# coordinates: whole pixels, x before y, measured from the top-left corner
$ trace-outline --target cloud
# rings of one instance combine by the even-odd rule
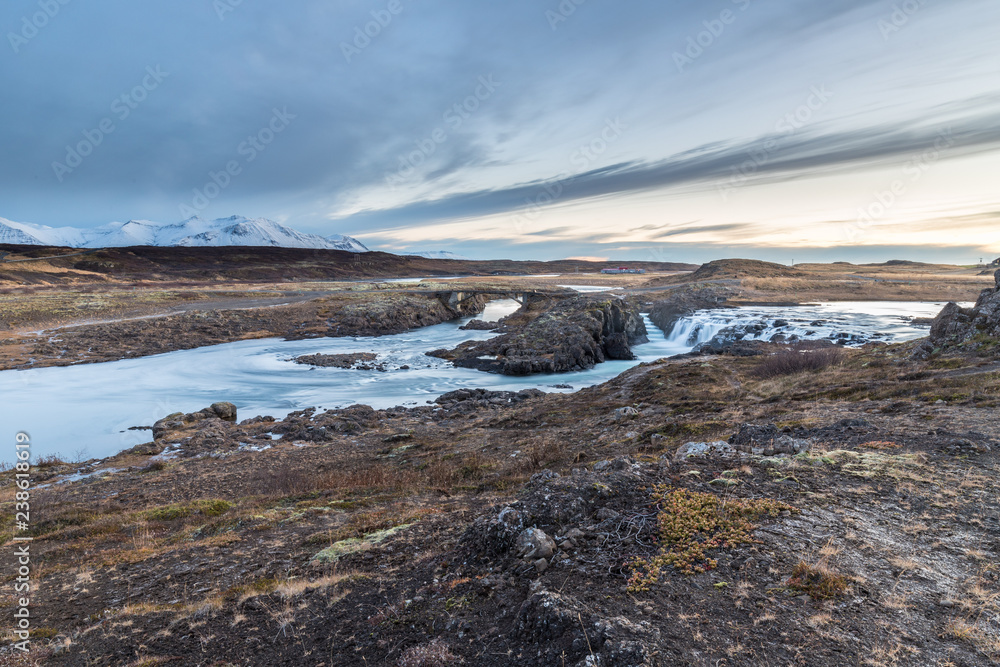
[[[509,187],[456,194],[439,199],[411,203],[394,209],[362,212],[348,217],[345,221],[353,226],[408,225],[509,213],[529,215],[534,203],[551,201],[563,205],[585,199],[653,190],[694,183],[707,187],[740,187],[749,183],[759,184],[788,178],[807,179],[848,169],[857,170],[942,154],[950,158],[997,148],[1000,143],[1000,113],[993,111],[962,119],[887,124],[865,129],[827,133],[775,134],[745,142],[709,143],[663,160],[649,163],[635,161],[615,164],[556,180],[541,180]]]
[[[220,217],[237,211],[283,219],[302,231],[342,232],[399,243],[392,230],[417,230],[456,245],[480,242],[497,215],[533,220],[543,210],[559,219],[544,230],[527,224],[510,248],[561,248],[561,252],[604,256],[599,246],[631,235],[671,243],[712,238],[734,243],[775,242],[767,210],[710,215],[699,195],[738,186],[741,194],[781,183],[803,183],[906,161],[930,148],[949,124],[955,138],[948,159],[996,149],[1000,120],[994,81],[1000,58],[990,39],[1000,11],[994,0],[927,3],[886,39],[878,25],[894,11],[886,0],[678,0],[663,2],[582,3],[553,28],[545,12],[559,9],[559,0],[513,0],[503,3],[401,1],[404,10],[348,61],[343,51],[384,2],[239,3],[221,19],[210,3],[145,3],[105,0],[96,4],[69,3],[20,53],[0,52],[0,87],[8,94],[0,108],[0,216],[56,225],[87,225],[128,218],[178,219],[178,207],[235,158],[243,169],[203,213]],[[51,165],[109,115],[114,101],[140,83],[147,66],[160,66],[171,74],[111,132],[74,173],[57,182]],[[276,106],[297,116],[252,162],[244,161],[239,145],[264,127]],[[655,212],[595,220],[624,198],[662,196]],[[787,133],[775,124],[798,110],[814,89],[827,88],[833,96]],[[473,96],[483,75],[500,84],[456,125],[446,117]],[[578,160],[580,147],[593,146],[609,118],[629,127],[590,159]],[[673,56],[710,28],[717,29],[691,65],[678,72]],[[0,7],[0,29],[17,29],[26,7],[9,2]],[[439,130],[446,132],[394,186],[386,183]],[[717,20],[725,9],[736,15],[720,32]],[[432,229],[451,223],[467,227],[454,233]]]

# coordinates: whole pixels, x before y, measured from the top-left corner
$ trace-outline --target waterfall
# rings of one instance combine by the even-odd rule
[[[912,318],[932,316],[940,309],[937,303],[861,302],[846,302],[782,307],[744,307],[729,309],[701,310],[679,319],[666,339],[667,344],[681,353],[686,352],[719,336],[727,340],[751,340],[785,342],[826,340],[850,347],[857,347],[872,341],[895,342],[912,339],[926,334],[926,329],[911,324]]]

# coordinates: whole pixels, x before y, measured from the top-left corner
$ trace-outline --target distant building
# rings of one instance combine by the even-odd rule
[[[626,267],[618,267],[616,268],[608,268],[601,271],[602,274],[644,274],[646,270],[642,269],[633,269]]]

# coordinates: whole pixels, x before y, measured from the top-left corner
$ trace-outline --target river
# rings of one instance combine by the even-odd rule
[[[129,431],[130,426],[148,426],[169,413],[194,411],[220,400],[237,404],[240,419],[266,414],[280,418],[292,411],[310,407],[330,409],[361,402],[377,408],[424,404],[454,389],[481,387],[493,390],[517,390],[532,387],[551,392],[567,392],[605,382],[637,364],[684,353],[724,327],[744,321],[787,319],[790,325],[766,329],[758,338],[794,331],[804,338],[832,337],[840,332],[879,334],[881,340],[896,342],[926,335],[926,330],[907,324],[911,317],[934,317],[943,305],[939,303],[841,303],[812,306],[705,311],[679,323],[669,339],[646,318],[651,342],[635,347],[636,361],[609,361],[586,371],[543,376],[509,377],[454,367],[447,361],[425,356],[425,352],[494,336],[489,332],[459,330],[460,322],[451,322],[380,338],[326,338],[297,341],[274,339],[251,340],[107,363],[0,372],[0,414],[10,446],[0,449],[0,461],[12,461],[14,434],[21,430],[31,434],[34,456],[59,454],[68,459],[104,457],[151,439],[149,431]],[[310,367],[290,361],[299,355],[363,352],[374,352],[393,369],[385,372]],[[514,301],[495,301],[479,319],[494,320],[518,308]]]

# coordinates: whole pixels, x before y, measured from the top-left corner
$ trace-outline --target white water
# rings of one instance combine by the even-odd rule
[[[617,288],[613,286],[577,285],[558,285],[558,287],[570,289],[582,293],[593,293],[608,292]]]
[[[669,338],[675,345],[693,347],[709,341],[726,328],[758,325],[759,331],[750,331],[745,335],[744,340],[771,340],[780,333],[787,339],[810,340],[835,340],[842,334],[886,342],[899,342],[927,335],[927,327],[914,326],[910,323],[913,318],[934,318],[941,310],[945,303],[883,302],[838,302],[794,307],[752,307],[698,311],[693,316],[679,320]],[[788,324],[774,326],[782,319]]]
[[[431,281],[450,280],[456,280],[470,277],[472,276],[426,276],[422,277],[389,279],[374,279],[362,282],[375,282],[393,284],[404,284],[419,283],[425,280]]]
[[[454,367],[447,361],[425,356],[426,351],[454,347],[465,340],[484,340],[496,335],[489,332],[459,330],[460,323],[446,323],[401,334],[376,338],[327,338],[299,341],[272,339],[245,341],[110,363],[0,372],[0,415],[9,447],[0,448],[0,461],[12,461],[14,433],[26,430],[32,437],[32,454],[37,457],[56,453],[73,458],[83,449],[89,457],[103,457],[151,439],[150,431],[127,431],[130,426],[148,426],[168,413],[195,411],[217,401],[231,401],[238,406],[240,420],[264,414],[280,418],[292,411],[309,407],[328,409],[359,403],[379,408],[423,404],[454,389],[482,387],[493,390],[517,390],[532,387],[548,391],[566,392],[605,382],[637,364],[690,351],[694,344],[687,341],[697,324],[703,325],[695,343],[710,339],[710,333],[743,318],[784,317],[805,333],[811,320],[825,319],[832,323],[815,334],[845,331],[885,332],[900,341],[926,334],[926,330],[908,326],[901,318],[934,316],[942,304],[880,304],[829,304],[813,307],[698,312],[691,322],[681,322],[669,340],[647,319],[650,343],[635,347],[637,361],[609,361],[583,372],[525,377],[508,377]],[[374,352],[394,370],[383,372],[310,367],[289,361],[298,355],[362,352]],[[496,301],[489,304],[481,319],[495,320],[517,309],[516,301]],[[552,387],[569,384],[573,389]]]

